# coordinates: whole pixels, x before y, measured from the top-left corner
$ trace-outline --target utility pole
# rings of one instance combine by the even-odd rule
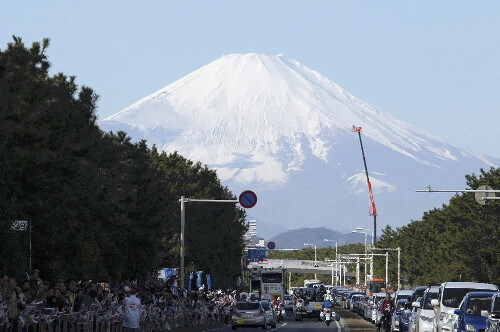
[[[386,290],[388,287],[388,261],[389,254],[387,251],[386,253]]]

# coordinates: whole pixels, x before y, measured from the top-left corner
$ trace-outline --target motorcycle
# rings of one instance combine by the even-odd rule
[[[278,322],[283,319],[285,315],[285,311],[283,307],[280,305],[275,305],[274,308],[276,317],[276,321]]]
[[[327,326],[329,326],[332,321],[332,312],[330,308],[326,308],[322,311],[324,311],[324,319]]]

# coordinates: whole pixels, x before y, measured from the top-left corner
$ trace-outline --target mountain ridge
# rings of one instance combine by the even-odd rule
[[[352,124],[362,128],[362,135],[380,222],[398,226],[420,217],[423,212],[446,202],[450,195],[416,196],[412,191],[429,186],[456,187],[465,182],[464,175],[500,163],[499,159],[468,151],[402,121],[375,106],[363,101],[319,73],[283,56],[270,56],[251,53],[224,56],[133,104],[98,123],[104,131],[124,130],[135,140],[147,139],[149,146],[154,144],[160,149],[167,152],[177,151],[193,161],[199,161],[216,170],[221,181],[236,193],[248,189],[256,190],[260,203],[251,211],[256,219],[278,227],[296,228],[306,224],[316,226],[330,225],[333,218],[343,229],[354,220],[357,226],[366,227],[372,218],[367,218],[368,196],[358,138],[350,132]]]
[[[276,244],[276,249],[301,249],[307,246],[303,244],[308,243],[313,244],[317,246],[317,248],[328,247],[335,247],[335,240],[338,246],[354,243],[364,243],[365,235],[358,233],[343,233],[324,227],[312,228],[304,227],[302,228],[290,230],[279,234],[265,241],[267,242],[272,241]],[[367,244],[371,242],[371,236],[367,236]],[[329,241],[324,241],[324,239],[333,240],[333,242]]]

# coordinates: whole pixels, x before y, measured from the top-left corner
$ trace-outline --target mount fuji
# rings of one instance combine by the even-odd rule
[[[397,119],[390,114],[358,98],[327,78],[303,65],[282,55],[273,56],[258,54],[231,54],[222,57],[98,123],[104,131],[125,131],[135,140],[146,139],[150,146],[154,145],[167,152],[177,152],[192,160],[201,162],[216,170],[221,181],[236,194],[246,189],[254,190],[258,196],[258,205],[249,212],[258,221],[288,229],[303,227],[328,227],[334,229],[372,228],[372,218],[368,216],[368,193],[358,136],[350,131],[353,125],[362,127],[362,137],[375,199],[377,205],[379,229],[386,225],[399,226],[421,217],[423,212],[447,202],[451,195],[443,194],[416,194],[413,190],[427,187],[461,189],[466,188],[464,175],[500,164],[500,159],[465,150],[444,140]]]

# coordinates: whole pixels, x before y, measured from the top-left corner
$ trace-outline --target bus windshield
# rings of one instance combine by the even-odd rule
[[[263,273],[262,276],[262,282],[265,283],[281,283],[282,281],[282,273]]]
[[[369,289],[371,293],[377,293],[381,292],[381,289],[386,287],[386,285],[385,281],[370,281]]]

